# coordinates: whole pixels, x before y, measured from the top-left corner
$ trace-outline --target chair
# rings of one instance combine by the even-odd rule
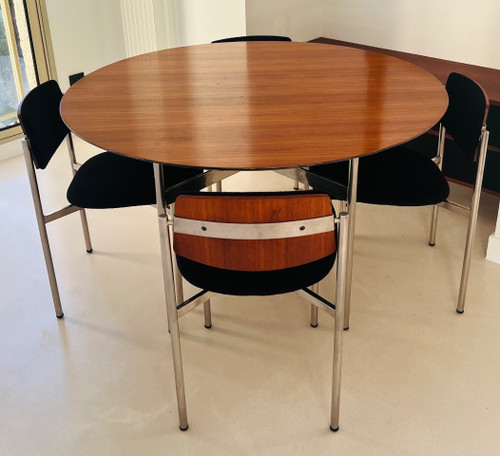
[[[446,83],[446,88],[449,98],[449,106],[440,123],[437,153],[427,155],[411,149],[411,142],[370,156],[359,158],[357,201],[372,204],[403,206],[415,206],[434,205],[433,210],[429,243],[431,247],[435,245],[438,204],[459,211],[466,209],[469,215],[469,221],[458,301],[456,311],[463,314],[474,237],[489,134],[486,128],[486,120],[490,103],[485,92],[477,83],[463,75],[451,72]],[[446,133],[450,134],[455,144],[468,160],[477,162],[477,170],[471,208],[466,208],[448,200],[449,188],[447,181],[441,171]],[[349,162],[309,167],[313,178],[326,179],[334,185],[328,191],[332,199],[346,200],[346,189],[349,172]],[[348,327],[349,309],[349,298],[346,297],[345,326]],[[322,191],[326,191],[325,182],[318,186]]]
[[[183,277],[202,291],[178,306],[171,286],[166,285],[167,311],[172,346],[180,425],[181,430],[188,429],[178,318],[216,293],[232,295],[272,295],[297,291],[307,300],[335,317],[332,404],[330,429],[337,432],[339,426],[339,407],[344,287],[346,223],[347,214],[342,214],[336,219],[329,196],[313,192],[283,192],[279,193],[202,193],[181,195],[176,199],[173,226],[173,243],[178,265]],[[335,305],[306,288],[325,277],[333,267],[337,251],[337,280]],[[210,315],[206,316],[205,327],[211,327]]]
[[[212,44],[218,43],[235,42],[258,41],[281,41],[292,42],[291,38],[285,36],[271,35],[252,35],[249,36],[230,37],[213,41],[212,40]]]
[[[60,116],[59,107],[63,95],[56,81],[51,80],[40,85],[28,93],[19,106],[18,115],[25,136],[23,144],[29,179],[49,280],[56,316],[62,318],[63,314],[46,227],[48,223],[77,211],[80,213],[87,252],[92,253],[92,248],[86,216],[84,208],[96,208],[100,209],[155,204],[156,200],[153,167],[151,163],[143,162],[108,152],[99,153],[81,165],[76,162],[71,133]],[[73,173],[73,178],[67,192],[68,206],[49,214],[44,213],[40,196],[35,168],[45,169],[53,156],[66,137]],[[187,179],[202,180],[201,170],[164,166],[163,170],[166,175],[167,182],[175,187]],[[170,194],[170,198],[175,198],[177,191]]]

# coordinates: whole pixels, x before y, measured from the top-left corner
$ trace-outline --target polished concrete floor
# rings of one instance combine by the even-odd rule
[[[359,205],[355,252],[351,329],[345,333],[341,405],[341,429],[337,434],[328,430],[334,322],[322,312],[318,329],[309,327],[309,307],[296,295],[262,298],[213,298],[213,329],[205,330],[200,308],[180,320],[190,430],[179,432],[170,345],[166,329],[160,255],[155,210],[150,207],[88,212],[95,253],[86,254],[77,214],[51,224],[48,229],[66,318],[55,319],[22,156],[0,162],[0,452],[1,456],[90,455],[416,455],[499,455],[500,447],[500,266],[484,259],[488,236],[493,232],[499,200],[484,194],[474,252],[465,314],[459,316],[455,311],[467,219],[448,211],[441,211],[437,246],[427,247],[428,208],[396,208]],[[48,211],[62,201],[70,173],[63,173],[68,158],[62,153],[41,183]],[[272,173],[244,174],[228,180],[225,188],[291,189],[291,182]],[[328,296],[334,288],[327,278],[320,287]]]

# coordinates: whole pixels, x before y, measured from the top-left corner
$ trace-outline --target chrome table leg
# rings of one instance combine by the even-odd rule
[[[353,259],[356,213],[357,191],[358,180],[359,158],[350,159],[349,173],[348,192],[347,198],[348,210],[349,215],[348,222],[347,258],[346,273],[344,321],[343,325],[345,330],[349,329],[352,280]]]
[[[163,272],[164,286],[168,324],[170,335],[177,397],[179,420],[179,426],[182,431],[189,429],[188,428],[183,369],[178,318],[171,248],[170,237],[164,197],[164,180],[163,171],[161,165],[155,163],[154,168],[158,215]]]
[[[335,432],[339,430],[340,393],[342,354],[342,344],[344,320],[344,305],[347,297],[346,293],[347,285],[347,262],[349,254],[348,249],[348,239],[349,235],[348,228],[350,215],[341,212],[340,217],[339,240],[339,246],[337,260],[337,276],[335,306],[334,352],[333,361],[332,399],[330,429]]]
[[[441,123],[439,127],[439,132],[437,152],[436,156],[434,160],[439,169],[442,170],[443,161],[444,147],[446,139],[446,129]],[[429,246],[435,246],[436,240],[437,226],[438,210],[438,206],[434,204],[432,212],[430,232],[429,239]]]

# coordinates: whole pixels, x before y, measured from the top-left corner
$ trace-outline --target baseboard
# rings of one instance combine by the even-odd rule
[[[22,149],[21,139],[16,139],[18,140],[13,140],[0,145],[0,160],[4,160],[15,156],[23,154],[23,147]]]
[[[500,237],[495,236],[495,234],[491,234],[493,235],[490,235],[488,243],[486,259],[493,262],[500,264]]]

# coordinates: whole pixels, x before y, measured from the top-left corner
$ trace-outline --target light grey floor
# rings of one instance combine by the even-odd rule
[[[483,195],[465,315],[456,314],[455,309],[466,226],[465,218],[447,211],[441,211],[437,247],[427,247],[428,209],[359,206],[355,254],[351,328],[345,335],[340,430],[336,435],[328,430],[334,322],[321,312],[319,329],[309,328],[309,308],[297,295],[252,299],[221,297],[213,298],[213,329],[205,330],[201,308],[180,320],[190,429],[183,434],[178,428],[170,346],[166,330],[159,245],[155,210],[149,207],[88,212],[95,252],[86,254],[77,215],[48,226],[65,314],[64,320],[55,319],[22,156],[0,162],[0,452],[1,456],[56,455],[400,455],[499,455],[500,449],[500,266],[484,259],[488,236],[493,232],[499,199]],[[225,188],[291,188],[291,183],[271,173],[242,174],[228,182]],[[61,171],[69,162],[63,153],[50,173],[56,184],[44,180],[42,190],[53,209],[62,199],[70,175]],[[321,290],[330,294],[333,285],[325,279]]]

